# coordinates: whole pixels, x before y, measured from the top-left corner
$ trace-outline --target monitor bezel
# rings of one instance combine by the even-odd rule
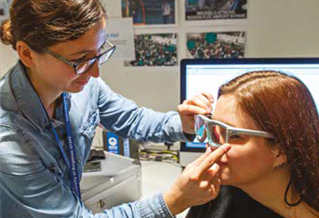
[[[180,75],[180,94],[181,104],[186,98],[186,66],[189,65],[213,65],[211,64],[230,65],[247,64],[251,65],[256,64],[256,65],[265,64],[269,65],[274,64],[319,64],[319,58],[311,57],[306,58],[251,58],[229,59],[185,59],[181,60]],[[186,147],[186,142],[181,142],[180,151],[195,152],[204,152],[206,148],[202,148]]]

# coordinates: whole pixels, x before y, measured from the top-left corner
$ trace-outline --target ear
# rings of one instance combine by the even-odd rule
[[[277,147],[277,148],[273,150],[273,151],[275,155],[274,167],[273,165],[274,169],[275,168],[279,167],[283,165],[287,162],[287,158],[282,149]]]
[[[34,51],[30,48],[28,44],[22,41],[18,41],[16,45],[17,52],[21,61],[22,61],[25,66],[29,68],[33,65],[34,65],[35,57],[35,51]]]

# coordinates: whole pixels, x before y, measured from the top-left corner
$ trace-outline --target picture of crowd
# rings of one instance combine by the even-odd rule
[[[191,33],[187,34],[187,44],[188,52],[187,57],[190,58],[199,59],[222,58],[244,58],[245,38],[245,32],[222,32],[220,33]]]
[[[247,19],[247,0],[185,0],[186,16],[186,20],[206,20],[227,19]]]
[[[151,35],[136,35],[135,38],[136,61],[126,62],[125,65],[128,66],[177,66],[177,34],[153,34]]]
[[[122,17],[132,17],[134,25],[152,25],[175,24],[175,0],[122,0]]]

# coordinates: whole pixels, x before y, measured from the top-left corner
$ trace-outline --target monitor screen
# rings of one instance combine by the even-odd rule
[[[269,70],[274,70],[284,72],[295,76],[302,80],[310,90],[318,108],[319,102],[319,87],[318,83],[319,79],[319,58],[281,58],[257,59],[223,59],[201,60],[182,60],[181,65],[181,101],[188,99],[204,91],[212,93],[216,101],[219,87],[224,83],[237,76],[250,71]],[[205,143],[201,143],[194,141],[193,143],[181,143],[181,151],[188,151],[203,152],[205,147]]]

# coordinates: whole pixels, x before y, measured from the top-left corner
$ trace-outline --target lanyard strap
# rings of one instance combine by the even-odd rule
[[[68,166],[68,161],[69,163],[69,167],[71,175],[71,184],[72,190],[76,193],[80,200],[81,198],[80,186],[79,183],[80,183],[78,170],[77,169],[76,155],[73,136],[69,117],[68,108],[66,97],[65,93],[62,94],[63,100],[64,115],[66,126],[67,134],[68,148],[68,152],[70,160],[69,162],[67,158],[67,157],[63,149],[63,148],[62,144],[54,127],[51,121],[50,122],[51,127],[62,154],[65,161]]]

